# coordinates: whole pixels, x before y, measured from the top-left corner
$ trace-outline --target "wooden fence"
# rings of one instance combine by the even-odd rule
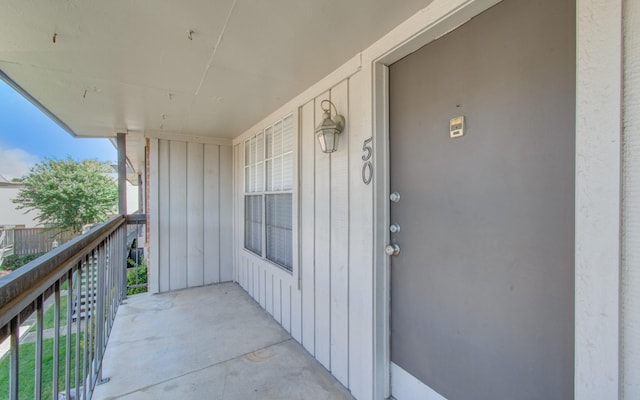
[[[22,255],[42,253],[48,252],[52,249],[54,241],[61,245],[73,239],[76,235],[70,231],[64,231],[60,229],[40,228],[14,228],[5,230],[7,235],[12,235],[13,243],[13,250],[15,255]]]

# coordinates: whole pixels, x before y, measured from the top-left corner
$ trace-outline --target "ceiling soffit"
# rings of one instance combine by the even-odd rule
[[[366,0],[309,2],[292,0],[255,1],[233,0],[130,0],[92,1],[6,0],[0,15],[0,70],[62,121],[77,135],[109,137],[118,132],[164,131],[169,133],[230,138],[236,136],[342,64],[430,2],[425,0],[410,0],[392,3],[384,0]]]

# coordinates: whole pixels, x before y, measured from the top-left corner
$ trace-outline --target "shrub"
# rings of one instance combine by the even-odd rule
[[[147,292],[147,269],[146,260],[143,258],[139,265],[131,259],[129,259],[128,262],[132,267],[127,270],[127,295],[131,295],[136,294],[143,293]],[[135,285],[140,285],[142,284],[145,286],[137,287],[129,287]]]
[[[22,266],[34,260],[45,253],[35,253],[37,254],[19,255],[12,255],[5,257],[4,261],[0,267],[0,269],[9,271],[13,271]]]

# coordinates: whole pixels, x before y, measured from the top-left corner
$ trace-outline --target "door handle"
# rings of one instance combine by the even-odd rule
[[[399,245],[395,244],[390,244],[385,247],[385,253],[389,256],[398,256],[400,253],[400,249]]]

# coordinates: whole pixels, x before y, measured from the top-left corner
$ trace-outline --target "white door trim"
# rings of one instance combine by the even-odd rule
[[[413,399],[430,400],[447,400],[447,399],[403,369],[391,361],[391,388],[397,388],[397,390],[393,390],[393,395],[396,400],[409,400]]]
[[[621,187],[622,83],[622,0],[583,0],[577,2],[577,32],[576,137],[575,224],[575,399],[618,399],[620,395],[620,297]]]

